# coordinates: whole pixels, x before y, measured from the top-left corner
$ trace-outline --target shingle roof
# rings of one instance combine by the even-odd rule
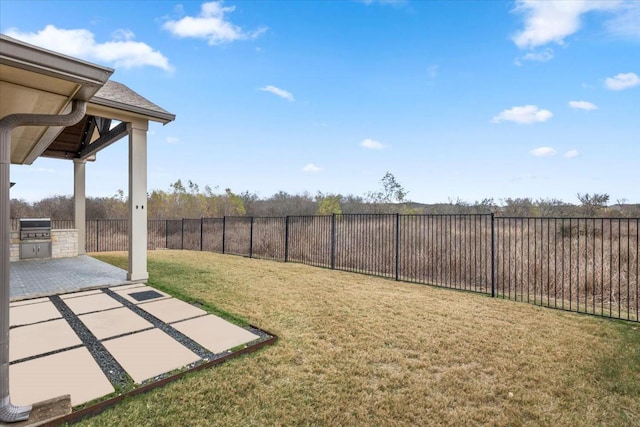
[[[158,119],[165,123],[175,120],[175,115],[169,112],[143,97],[125,85],[114,81],[109,80],[98,91],[90,101],[94,104],[117,108],[123,110],[141,114]]]

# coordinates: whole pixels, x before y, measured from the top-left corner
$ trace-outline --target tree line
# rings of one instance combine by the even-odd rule
[[[393,174],[387,172],[380,181],[380,187],[361,196],[336,194],[318,192],[313,195],[307,192],[300,194],[292,194],[282,191],[265,198],[248,191],[237,194],[228,188],[223,191],[207,186],[202,188],[194,182],[178,180],[170,185],[168,190],[154,190],[148,194],[148,219],[171,219],[234,216],[255,216],[318,215],[363,213],[440,214],[485,214],[492,213],[502,216],[531,217],[640,217],[640,204],[628,204],[622,199],[611,205],[609,194],[587,193],[577,195],[578,204],[572,204],[556,199],[507,198],[496,201],[492,198],[469,202],[458,199],[436,204],[426,204],[413,202],[408,199],[408,191],[398,182]],[[11,218],[46,217],[57,219],[73,219],[73,196],[52,196],[36,202],[29,202],[19,199],[11,199]],[[127,219],[127,197],[120,189],[113,197],[88,197],[86,201],[86,218],[91,219]]]

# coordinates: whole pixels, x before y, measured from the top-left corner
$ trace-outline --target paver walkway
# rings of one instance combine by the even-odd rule
[[[237,346],[261,339],[260,332],[239,327],[196,307],[143,284],[131,284],[17,301],[10,304],[10,387],[12,403],[19,405],[29,404],[70,393],[73,407],[112,393],[117,387],[125,387],[133,383],[142,384],[161,378],[168,372],[208,361]]]

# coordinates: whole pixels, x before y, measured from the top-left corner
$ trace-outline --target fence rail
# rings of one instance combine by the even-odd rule
[[[495,217],[491,215],[435,215],[344,214],[340,215],[271,217],[234,217],[168,220],[148,220],[148,249],[182,249],[208,251],[311,265],[321,267],[368,274],[404,281],[464,290],[558,309],[639,322],[640,318],[639,301],[640,218],[547,218]],[[86,247],[88,251],[120,251],[128,249],[128,220],[87,220]],[[53,221],[54,228],[72,228],[74,221]]]

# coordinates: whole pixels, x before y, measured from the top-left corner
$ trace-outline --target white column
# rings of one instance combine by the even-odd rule
[[[86,252],[85,242],[86,230],[86,176],[85,172],[86,168],[86,160],[74,159],[74,216],[75,228],[77,229],[78,241],[78,255],[84,255]]]
[[[129,135],[129,195],[128,199],[129,219],[129,261],[128,280],[135,281],[144,281],[148,280],[147,261],[147,137],[148,121],[128,123],[127,128]]]

